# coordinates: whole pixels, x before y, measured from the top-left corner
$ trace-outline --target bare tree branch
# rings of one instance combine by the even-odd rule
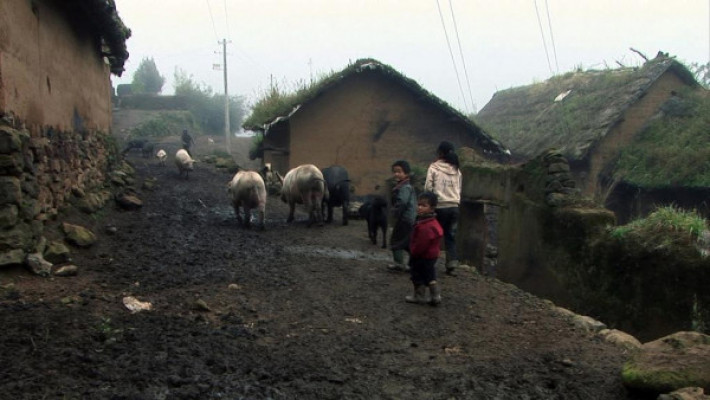
[[[630,47],[630,50],[636,53],[646,61],[649,61],[648,57],[638,50],[633,48],[634,47]]]

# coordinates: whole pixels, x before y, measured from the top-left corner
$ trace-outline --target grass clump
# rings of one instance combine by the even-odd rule
[[[626,225],[616,227],[611,230],[611,237],[618,239],[625,239],[633,235],[649,247],[667,247],[671,245],[679,245],[695,243],[703,232],[708,229],[706,221],[696,212],[681,209],[673,205],[659,208],[645,218],[637,219]]]

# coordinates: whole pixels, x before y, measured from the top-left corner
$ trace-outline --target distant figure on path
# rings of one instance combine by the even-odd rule
[[[190,151],[190,147],[194,144],[194,140],[189,133],[187,129],[184,129],[182,133],[182,138],[181,136],[183,149],[187,151],[190,156],[192,156],[192,154]]]

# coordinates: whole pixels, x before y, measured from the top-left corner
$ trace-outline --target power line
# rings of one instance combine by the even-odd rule
[[[557,56],[556,52],[556,48],[554,38],[552,26],[551,21],[548,4],[548,0],[545,0],[545,4],[548,22],[549,30],[551,38],[551,43],[552,45],[555,62],[556,67],[556,71],[559,75],[559,68]]]
[[[534,3],[538,22],[540,30],[544,48],[550,73],[554,75],[554,72],[551,66],[549,55],[545,39],[541,21],[539,13],[537,4],[537,0],[534,0]]]
[[[213,29],[215,36],[215,37],[219,42],[219,37],[217,33],[215,24],[209,1],[210,0],[204,0],[206,1],[210,17],[212,23]]]
[[[462,64],[464,70],[466,81],[471,102],[472,108],[475,108],[474,105],[469,77],[467,71],[466,65],[463,53],[461,44],[458,30],[454,12],[452,2],[453,1],[449,0],[449,4],[455,32]]]
[[[458,84],[464,104],[464,105],[468,113],[468,107],[461,83],[461,82],[451,47],[449,37],[446,29],[442,12],[439,4],[439,0],[436,0],[437,6],[441,21],[443,30],[446,38],[448,48],[451,58],[452,62],[455,72]]]

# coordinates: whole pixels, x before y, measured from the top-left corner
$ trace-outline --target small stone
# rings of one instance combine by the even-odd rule
[[[0,267],[20,265],[24,263],[25,257],[25,252],[21,249],[16,249],[1,253],[0,254]]]
[[[97,240],[95,234],[89,230],[83,227],[77,225],[73,225],[68,223],[62,223],[62,229],[65,234],[68,241],[73,244],[80,247],[89,247],[93,245]]]
[[[46,261],[40,253],[35,253],[27,255],[26,264],[29,268],[31,272],[37,275],[44,276],[49,276],[51,273],[51,269],[53,265],[51,262]]]
[[[200,299],[198,299],[193,303],[193,307],[195,310],[202,311],[211,311],[211,309],[204,300]]]
[[[116,201],[118,205],[122,208],[126,210],[134,210],[138,209],[142,207],[143,203],[137,196],[129,194],[124,194],[116,196]]]
[[[63,243],[58,241],[53,241],[49,243],[44,252],[44,258],[48,261],[54,264],[58,264],[63,263],[68,261],[70,252],[69,248]]]
[[[75,265],[66,265],[60,267],[54,271],[54,275],[56,276],[63,277],[76,276],[78,273],[78,267]]]
[[[229,290],[241,290],[241,286],[237,284],[233,283],[231,284],[229,284],[228,287]]]

